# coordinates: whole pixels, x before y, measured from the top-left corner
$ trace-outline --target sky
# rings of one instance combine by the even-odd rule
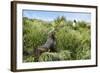
[[[91,13],[75,12],[68,12],[54,11],[43,11],[29,10],[23,10],[23,17],[27,17],[31,19],[35,18],[36,19],[40,19],[46,21],[52,21],[58,17],[59,16],[63,16],[68,20],[73,20],[71,21],[75,20],[80,21],[91,22]]]

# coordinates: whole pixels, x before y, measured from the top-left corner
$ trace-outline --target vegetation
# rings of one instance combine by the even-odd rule
[[[56,35],[57,46],[56,44],[57,52],[53,53],[54,52],[46,52],[42,54],[39,58],[39,61],[53,61],[70,60],[79,60],[90,59],[91,57],[91,37],[90,24],[84,21],[77,21],[76,25],[74,27],[73,25],[73,21],[67,20],[64,16],[56,18],[54,21],[49,21],[49,22],[37,19],[30,19],[26,17],[23,17],[23,62],[34,62],[34,52],[33,54],[34,49],[38,47],[39,46],[40,46],[46,42],[47,38],[49,32],[53,30],[56,32],[55,37]]]

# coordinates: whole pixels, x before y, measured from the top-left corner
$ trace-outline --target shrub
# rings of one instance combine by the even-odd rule
[[[39,61],[59,61],[66,60],[70,60],[71,53],[68,51],[64,51],[66,50],[59,52],[58,53],[46,52],[41,55],[39,59]]]
[[[85,21],[81,21],[77,22],[77,26],[75,28],[76,28],[78,29],[74,29],[74,28],[72,25],[72,21],[70,21],[66,19],[63,17],[59,17],[54,20],[55,21],[48,22],[41,20],[37,19],[33,19],[23,18],[23,56],[24,56],[23,60],[26,62],[34,62],[33,51],[33,50],[39,46],[40,46],[46,42],[47,38],[48,32],[54,29],[56,32],[56,39],[57,43],[56,47],[58,51],[59,52],[54,53],[50,52],[46,52],[41,55],[39,59],[39,61],[51,61],[68,60],[73,60],[90,59],[91,57],[91,37],[90,24],[86,23]]]
[[[59,61],[60,60],[58,55],[59,54],[55,53],[46,52],[44,53],[40,56],[39,61]]]

